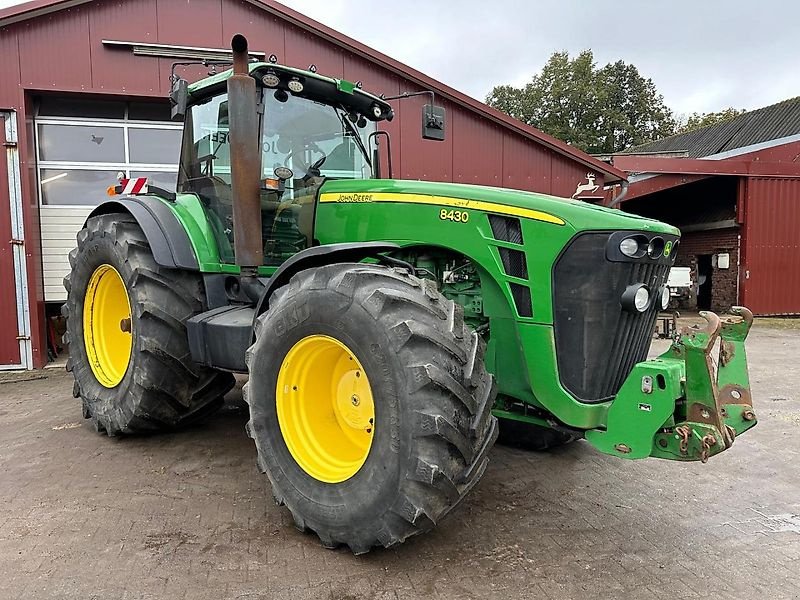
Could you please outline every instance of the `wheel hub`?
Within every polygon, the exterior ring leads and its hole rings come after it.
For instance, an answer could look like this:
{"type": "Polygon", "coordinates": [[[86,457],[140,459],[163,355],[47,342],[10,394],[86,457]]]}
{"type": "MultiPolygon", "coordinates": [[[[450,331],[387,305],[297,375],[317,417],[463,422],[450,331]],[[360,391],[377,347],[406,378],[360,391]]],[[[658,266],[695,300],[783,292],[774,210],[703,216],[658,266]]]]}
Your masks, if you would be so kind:
{"type": "Polygon", "coordinates": [[[94,270],[87,286],[83,309],[83,326],[84,344],[91,369],[99,383],[107,388],[116,387],[124,377],[129,365],[133,345],[131,309],[125,284],[117,269],[105,263],[94,270]]]}
{"type": "Polygon", "coordinates": [[[374,404],[371,387],[362,365],[353,352],[339,340],[323,335],[311,335],[297,342],[286,355],[279,371],[276,389],[276,400],[279,425],[286,446],[297,464],[310,476],[327,483],[339,483],[355,475],[367,459],[374,434],[374,404]]]}

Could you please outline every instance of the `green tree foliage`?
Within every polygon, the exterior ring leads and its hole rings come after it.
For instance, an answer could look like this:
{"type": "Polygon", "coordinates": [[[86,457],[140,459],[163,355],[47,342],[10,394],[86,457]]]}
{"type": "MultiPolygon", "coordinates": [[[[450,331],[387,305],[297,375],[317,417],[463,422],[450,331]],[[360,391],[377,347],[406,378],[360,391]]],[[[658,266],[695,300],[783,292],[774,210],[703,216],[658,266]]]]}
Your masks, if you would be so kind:
{"type": "Polygon", "coordinates": [[[671,111],[665,104],[651,79],[644,78],[634,66],[619,61],[597,69],[591,49],[585,50],[572,59],[567,52],[557,52],[552,55],[539,74],[535,75],[531,82],[520,88],[507,85],[495,87],[486,99],[487,104],[590,153],[609,153],[652,141],[674,133],[676,124],[671,111]]]}
{"type": "Polygon", "coordinates": [[[684,133],[729,120],[746,112],[744,109],[737,109],[731,107],[717,112],[701,113],[694,112],[682,123],[678,127],[677,133],[684,133]]]}

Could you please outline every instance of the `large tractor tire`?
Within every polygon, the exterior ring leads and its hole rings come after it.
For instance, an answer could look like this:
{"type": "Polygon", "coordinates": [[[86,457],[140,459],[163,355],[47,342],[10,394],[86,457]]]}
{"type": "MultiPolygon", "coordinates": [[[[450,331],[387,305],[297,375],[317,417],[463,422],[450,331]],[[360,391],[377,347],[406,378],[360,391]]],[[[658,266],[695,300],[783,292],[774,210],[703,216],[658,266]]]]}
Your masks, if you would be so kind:
{"type": "Polygon", "coordinates": [[[194,273],[164,268],[156,264],[146,237],[135,220],[124,212],[91,217],[78,235],[78,247],[69,254],[71,272],[63,281],[69,297],[62,310],[67,319],[66,340],[70,354],[66,367],[74,376],[73,396],[82,398],[84,417],[90,418],[98,431],[112,435],[176,429],[209,415],[222,404],[222,398],[236,383],[231,374],[197,366],[191,362],[186,326],[186,320],[206,307],[201,277],[194,273]]]}
{"type": "Polygon", "coordinates": [[[325,547],[347,546],[358,555],[378,546],[390,547],[431,528],[451,510],[482,477],[497,433],[496,419],[490,414],[495,394],[493,377],[484,369],[484,343],[464,324],[462,308],[440,295],[433,284],[410,275],[404,270],[359,264],[337,264],[300,272],[271,298],[269,310],[257,319],[255,344],[246,352],[250,377],[244,392],[252,415],[246,430],[256,443],[259,468],[269,476],[275,500],[289,509],[299,530],[314,530],[325,547]]]}
{"type": "Polygon", "coordinates": [[[500,419],[499,424],[499,434],[498,443],[504,445],[532,451],[547,451],[576,441],[578,437],[565,432],[558,431],[550,428],[508,419],[500,419]]]}

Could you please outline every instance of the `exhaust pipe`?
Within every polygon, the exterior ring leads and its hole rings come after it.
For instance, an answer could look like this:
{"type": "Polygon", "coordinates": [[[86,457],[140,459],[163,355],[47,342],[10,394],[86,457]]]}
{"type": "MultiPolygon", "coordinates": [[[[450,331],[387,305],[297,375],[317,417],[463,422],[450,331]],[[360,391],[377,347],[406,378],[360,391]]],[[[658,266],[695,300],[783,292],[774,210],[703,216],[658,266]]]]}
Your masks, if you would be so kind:
{"type": "Polygon", "coordinates": [[[263,263],[263,247],[260,202],[260,182],[261,156],[259,138],[256,87],[255,79],[249,75],[248,42],[243,35],[237,34],[232,37],[231,46],[233,54],[233,75],[227,80],[229,127],[229,143],[233,205],[233,224],[235,261],[242,269],[242,275],[254,274],[255,269],[263,263]]]}

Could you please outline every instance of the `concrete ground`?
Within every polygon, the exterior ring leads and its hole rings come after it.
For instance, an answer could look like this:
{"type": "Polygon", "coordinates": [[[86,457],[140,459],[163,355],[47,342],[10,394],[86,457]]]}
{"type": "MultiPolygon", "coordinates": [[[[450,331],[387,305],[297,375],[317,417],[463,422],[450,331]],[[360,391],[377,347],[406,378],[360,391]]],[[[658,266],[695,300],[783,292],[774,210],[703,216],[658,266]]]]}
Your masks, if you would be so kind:
{"type": "Polygon", "coordinates": [[[146,438],[112,439],[96,434],[82,418],[67,374],[54,370],[1,378],[0,403],[0,599],[76,598],[262,599],[549,598],[800,598],[800,374],[796,367],[800,349],[800,330],[755,326],[748,347],[759,425],[707,465],[648,460],[633,462],[601,455],[583,441],[545,455],[496,446],[485,478],[458,509],[433,532],[391,551],[375,551],[358,559],[346,551],[325,551],[314,536],[296,532],[286,510],[273,505],[266,477],[256,472],[254,447],[242,430],[246,419],[239,389],[231,393],[225,410],[215,419],[184,433],[146,438]]]}

